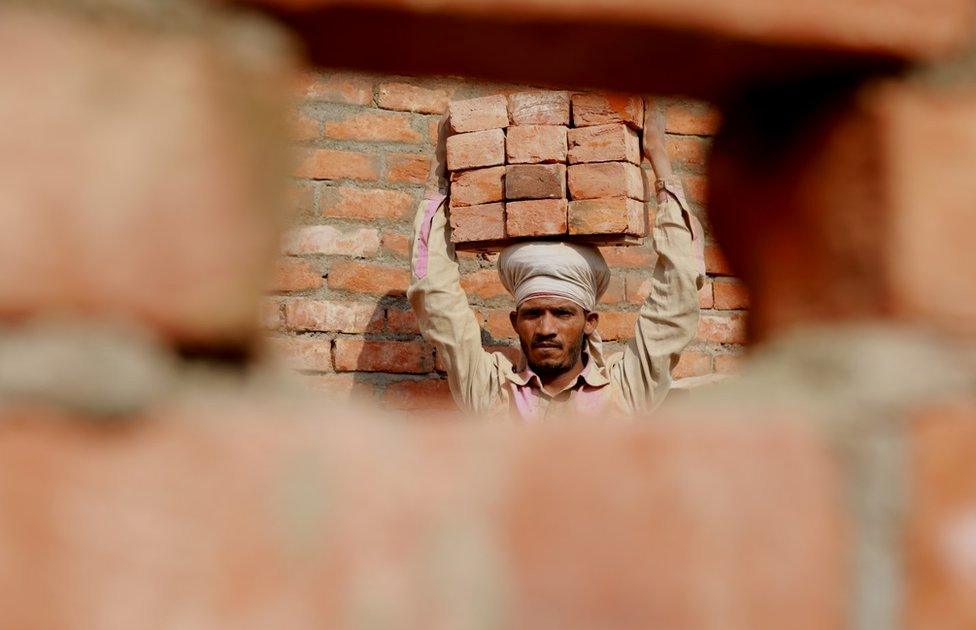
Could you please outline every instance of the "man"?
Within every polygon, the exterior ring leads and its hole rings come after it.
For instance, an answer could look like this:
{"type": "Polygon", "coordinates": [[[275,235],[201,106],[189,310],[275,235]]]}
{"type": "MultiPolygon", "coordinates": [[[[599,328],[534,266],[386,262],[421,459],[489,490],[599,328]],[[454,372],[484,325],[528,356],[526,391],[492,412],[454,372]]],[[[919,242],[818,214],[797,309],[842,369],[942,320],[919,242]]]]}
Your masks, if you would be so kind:
{"type": "Polygon", "coordinates": [[[528,422],[571,415],[604,415],[616,412],[632,413],[654,408],[662,402],[671,385],[671,371],[685,346],[695,335],[699,315],[697,290],[702,286],[704,272],[701,229],[687,208],[682,189],[673,175],[665,147],[664,115],[649,102],[645,108],[644,151],[655,171],[658,207],[652,237],[658,258],[653,270],[651,291],[640,312],[634,336],[623,352],[605,358],[598,331],[599,315],[594,308],[609,283],[610,271],[596,247],[554,242],[536,242],[515,244],[502,252],[498,262],[501,281],[515,299],[515,309],[509,317],[522,345],[523,361],[516,367],[502,353],[489,353],[482,348],[480,329],[460,284],[459,268],[447,235],[442,155],[435,162],[432,184],[416,216],[412,256],[413,277],[408,293],[423,335],[434,344],[446,368],[453,397],[463,410],[480,414],[508,412],[528,422]]]}

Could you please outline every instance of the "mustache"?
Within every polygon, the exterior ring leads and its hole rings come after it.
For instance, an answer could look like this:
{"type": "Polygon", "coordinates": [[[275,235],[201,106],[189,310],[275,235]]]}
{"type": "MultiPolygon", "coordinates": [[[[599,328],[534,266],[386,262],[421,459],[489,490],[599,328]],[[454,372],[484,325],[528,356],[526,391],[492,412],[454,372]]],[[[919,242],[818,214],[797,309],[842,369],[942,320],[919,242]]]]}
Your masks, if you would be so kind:
{"type": "Polygon", "coordinates": [[[534,339],[531,344],[533,348],[562,348],[562,344],[554,339],[534,339]]]}

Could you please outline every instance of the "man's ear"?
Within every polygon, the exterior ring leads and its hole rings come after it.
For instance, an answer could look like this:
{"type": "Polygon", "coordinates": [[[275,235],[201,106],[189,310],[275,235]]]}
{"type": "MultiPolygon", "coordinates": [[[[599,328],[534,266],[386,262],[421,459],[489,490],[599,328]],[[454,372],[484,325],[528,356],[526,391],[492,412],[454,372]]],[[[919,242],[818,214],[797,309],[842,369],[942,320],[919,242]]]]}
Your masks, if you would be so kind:
{"type": "Polygon", "coordinates": [[[510,320],[513,330],[518,334],[517,321],[517,312],[518,311],[514,310],[510,312],[510,320]]]}
{"type": "Polygon", "coordinates": [[[599,317],[599,313],[595,311],[589,311],[585,315],[584,333],[588,335],[592,334],[596,330],[598,323],[599,317]]]}

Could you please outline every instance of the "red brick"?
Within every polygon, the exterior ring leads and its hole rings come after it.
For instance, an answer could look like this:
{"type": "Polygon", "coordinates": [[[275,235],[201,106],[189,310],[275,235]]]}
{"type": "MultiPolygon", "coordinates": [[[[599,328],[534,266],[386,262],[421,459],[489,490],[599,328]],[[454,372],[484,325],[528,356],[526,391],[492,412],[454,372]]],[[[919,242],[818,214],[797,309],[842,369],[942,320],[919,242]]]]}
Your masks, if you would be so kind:
{"type": "Polygon", "coordinates": [[[295,258],[279,258],[274,263],[270,290],[280,292],[302,291],[314,289],[321,287],[323,283],[322,275],[309,260],[295,258]]]}
{"type": "Polygon", "coordinates": [[[503,130],[493,129],[484,131],[460,134],[448,137],[446,141],[447,157],[447,168],[451,170],[459,170],[480,167],[502,165],[505,161],[505,134],[503,130]]]}
{"type": "Polygon", "coordinates": [[[414,196],[407,192],[391,190],[363,189],[345,186],[323,188],[319,200],[322,217],[368,220],[380,219],[393,220],[405,219],[412,215],[418,202],[414,196]]]}
{"type": "Polygon", "coordinates": [[[281,360],[291,369],[332,372],[331,340],[326,338],[308,337],[270,337],[268,340],[273,356],[281,360]]]}
{"type": "Polygon", "coordinates": [[[358,74],[330,73],[326,75],[319,75],[307,73],[300,78],[298,89],[299,96],[307,100],[331,102],[359,105],[371,105],[373,100],[372,93],[372,84],[368,79],[358,74]]]}
{"type": "Polygon", "coordinates": [[[723,310],[727,310],[744,309],[748,308],[749,302],[748,290],[745,284],[734,280],[716,280],[714,283],[714,304],[716,309],[723,310]]]}
{"type": "Polygon", "coordinates": [[[377,91],[377,104],[380,108],[429,114],[442,114],[447,110],[448,98],[447,92],[441,89],[430,89],[403,83],[394,83],[381,83],[377,91]]]}
{"type": "Polygon", "coordinates": [[[743,344],[748,342],[746,320],[743,314],[735,314],[730,316],[702,315],[700,319],[697,339],[718,343],[735,344],[743,344]]]}
{"type": "Polygon", "coordinates": [[[344,290],[352,292],[382,295],[403,296],[409,284],[410,274],[408,270],[396,267],[390,267],[366,263],[352,262],[340,262],[332,265],[328,274],[328,288],[335,290],[344,290]]]}
{"type": "Polygon", "coordinates": [[[386,326],[388,331],[392,333],[405,334],[415,334],[419,333],[419,329],[416,314],[411,310],[404,310],[391,308],[387,310],[386,317],[386,326]]]}
{"type": "Polygon", "coordinates": [[[666,149],[669,156],[676,167],[694,170],[701,170],[706,166],[709,150],[709,142],[703,138],[680,136],[669,136],[666,140],[666,149]]]}
{"type": "Polygon", "coordinates": [[[727,276],[731,276],[733,273],[727,259],[720,249],[717,245],[706,245],[704,251],[706,270],[709,275],[727,276]]]}
{"type": "Polygon", "coordinates": [[[909,630],[976,628],[976,603],[972,597],[976,584],[974,541],[976,537],[976,403],[954,405],[934,406],[914,414],[909,430],[910,445],[907,466],[909,506],[904,550],[906,577],[905,626],[909,630]]]}
{"type": "Polygon", "coordinates": [[[669,105],[666,110],[666,131],[669,133],[687,135],[713,135],[717,132],[721,119],[719,112],[715,109],[703,103],[691,102],[677,102],[669,105]]]}
{"type": "Polygon", "coordinates": [[[485,321],[483,326],[494,339],[517,339],[518,335],[513,328],[510,319],[511,308],[505,308],[503,309],[487,309],[486,314],[485,321]]]}
{"type": "Polygon", "coordinates": [[[395,113],[377,113],[359,112],[344,117],[338,120],[326,120],[323,125],[323,134],[326,138],[342,140],[419,143],[422,135],[411,124],[412,120],[409,114],[395,113]]]}
{"type": "Polygon", "coordinates": [[[505,198],[509,200],[532,199],[564,199],[566,195],[566,166],[562,164],[518,164],[506,166],[505,185],[505,198]]]}
{"type": "Polygon", "coordinates": [[[707,279],[703,284],[702,288],[698,291],[699,299],[699,307],[702,309],[712,309],[715,305],[715,300],[714,295],[713,282],[707,279]]]}
{"type": "Polygon", "coordinates": [[[477,205],[503,201],[506,172],[506,167],[502,166],[487,167],[452,173],[450,189],[450,207],[477,205]]]}
{"type": "Polygon", "coordinates": [[[510,120],[513,125],[561,125],[568,126],[570,119],[570,101],[568,92],[563,91],[536,90],[510,94],[508,98],[508,107],[510,120]]]}
{"type": "Polygon", "coordinates": [[[600,300],[600,304],[616,304],[625,302],[625,281],[623,276],[619,274],[614,274],[611,277],[606,291],[600,300]]]}
{"type": "Polygon", "coordinates": [[[607,163],[578,164],[570,166],[567,171],[568,185],[571,199],[593,199],[611,197],[627,197],[641,201],[645,199],[644,183],[640,166],[626,162],[605,162],[607,163]]]}
{"type": "Polygon", "coordinates": [[[505,225],[506,207],[502,202],[482,205],[459,207],[451,209],[450,214],[451,235],[450,240],[454,243],[463,243],[495,240],[505,238],[505,225]]]}
{"type": "Polygon", "coordinates": [[[574,129],[570,129],[568,133],[568,160],[570,164],[597,162],[626,161],[635,164],[640,164],[641,159],[638,135],[634,130],[622,124],[610,124],[574,129]]]}
{"type": "Polygon", "coordinates": [[[501,283],[496,270],[492,269],[483,269],[478,271],[462,275],[461,280],[462,289],[470,296],[474,296],[483,299],[492,299],[510,295],[501,283]]]}
{"type": "Polygon", "coordinates": [[[443,379],[427,379],[425,380],[408,380],[392,383],[387,386],[382,397],[382,404],[389,408],[404,411],[457,411],[458,409],[451,394],[448,382],[443,379]]]}
{"type": "Polygon", "coordinates": [[[343,232],[331,226],[325,225],[313,225],[294,228],[285,234],[282,239],[282,251],[287,254],[296,255],[309,255],[313,254],[330,255],[339,255],[359,257],[372,257],[377,253],[379,246],[379,235],[377,230],[373,228],[364,228],[343,232]]]}
{"type": "Polygon", "coordinates": [[[634,336],[635,328],[639,313],[631,312],[601,311],[598,326],[598,330],[602,339],[606,341],[623,340],[628,340],[634,336]]]}
{"type": "Polygon", "coordinates": [[[569,206],[569,233],[582,235],[593,234],[628,234],[636,236],[643,236],[645,232],[644,213],[644,203],[624,198],[570,201],[569,206]]]}
{"type": "Polygon", "coordinates": [[[424,343],[412,341],[367,341],[340,337],[335,340],[334,357],[336,371],[386,372],[397,373],[427,373],[433,371],[433,353],[431,347],[424,343]]]}
{"type": "Polygon", "coordinates": [[[712,373],[712,356],[698,351],[687,350],[681,354],[678,363],[672,371],[673,378],[683,378],[706,375],[712,373]]]}
{"type": "Polygon", "coordinates": [[[305,299],[292,299],[284,303],[285,322],[288,329],[299,331],[356,333],[378,332],[383,328],[384,311],[374,303],[333,301],[305,299]]]}
{"type": "Polygon", "coordinates": [[[565,199],[541,199],[537,200],[515,201],[507,203],[505,230],[508,237],[540,236],[566,234],[567,230],[567,220],[568,204],[565,199]]]}
{"type": "Polygon", "coordinates": [[[637,268],[651,270],[657,259],[656,253],[647,247],[619,246],[600,246],[599,250],[611,268],[637,268]]]}
{"type": "Polygon", "coordinates": [[[330,149],[315,149],[304,152],[300,163],[295,172],[296,176],[301,178],[333,180],[337,179],[376,180],[379,176],[379,158],[375,155],[347,151],[330,149]]]}
{"type": "Polygon", "coordinates": [[[707,203],[708,189],[708,183],[707,178],[703,175],[686,174],[681,177],[683,187],[688,199],[691,203],[703,206],[707,203]]]}
{"type": "Polygon", "coordinates": [[[291,140],[297,142],[302,142],[317,139],[320,135],[320,122],[317,120],[299,111],[293,111],[288,118],[288,135],[291,140]]]}
{"type": "Polygon", "coordinates": [[[501,95],[492,95],[483,97],[454,101],[448,104],[451,128],[457,133],[463,133],[506,128],[509,123],[509,119],[505,97],[501,95]]]}
{"type": "Polygon", "coordinates": [[[740,372],[743,368],[745,363],[745,359],[742,355],[730,354],[721,354],[715,356],[714,360],[716,373],[729,374],[734,374],[740,372]]]}
{"type": "Polygon", "coordinates": [[[431,157],[425,154],[403,153],[386,153],[386,173],[385,178],[387,182],[399,183],[422,184],[426,183],[431,166],[431,157]]]}
{"type": "Polygon", "coordinates": [[[383,231],[381,238],[381,246],[384,251],[400,259],[408,259],[410,255],[411,237],[396,232],[388,231],[383,231]]]}
{"type": "Polygon", "coordinates": [[[642,97],[638,96],[607,93],[576,93],[572,97],[573,127],[581,127],[601,125],[616,123],[624,123],[636,129],[643,128],[644,105],[642,97]]]}
{"type": "Polygon", "coordinates": [[[259,314],[258,314],[260,325],[263,329],[270,330],[275,330],[281,327],[284,321],[282,313],[282,300],[271,298],[263,298],[259,305],[259,314]]]}
{"type": "Polygon", "coordinates": [[[567,158],[567,130],[566,126],[548,125],[511,126],[508,130],[505,149],[508,163],[536,164],[540,163],[565,162],[567,158]]]}

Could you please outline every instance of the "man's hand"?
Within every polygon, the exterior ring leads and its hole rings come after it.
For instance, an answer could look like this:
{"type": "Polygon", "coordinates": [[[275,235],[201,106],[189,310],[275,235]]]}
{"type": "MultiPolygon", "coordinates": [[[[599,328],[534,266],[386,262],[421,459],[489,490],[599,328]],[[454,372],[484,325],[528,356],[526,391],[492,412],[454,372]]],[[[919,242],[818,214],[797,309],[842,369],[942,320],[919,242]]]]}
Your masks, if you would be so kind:
{"type": "Polygon", "coordinates": [[[446,114],[441,120],[438,126],[437,143],[436,141],[435,152],[432,158],[430,171],[426,183],[425,196],[432,196],[438,194],[447,195],[449,190],[446,165],[446,141],[449,131],[448,118],[446,114]]]}
{"type": "Polygon", "coordinates": [[[643,152],[650,162],[656,178],[660,180],[669,180],[673,178],[673,171],[666,147],[665,115],[660,103],[654,99],[649,98],[645,100],[643,138],[643,152]]]}

